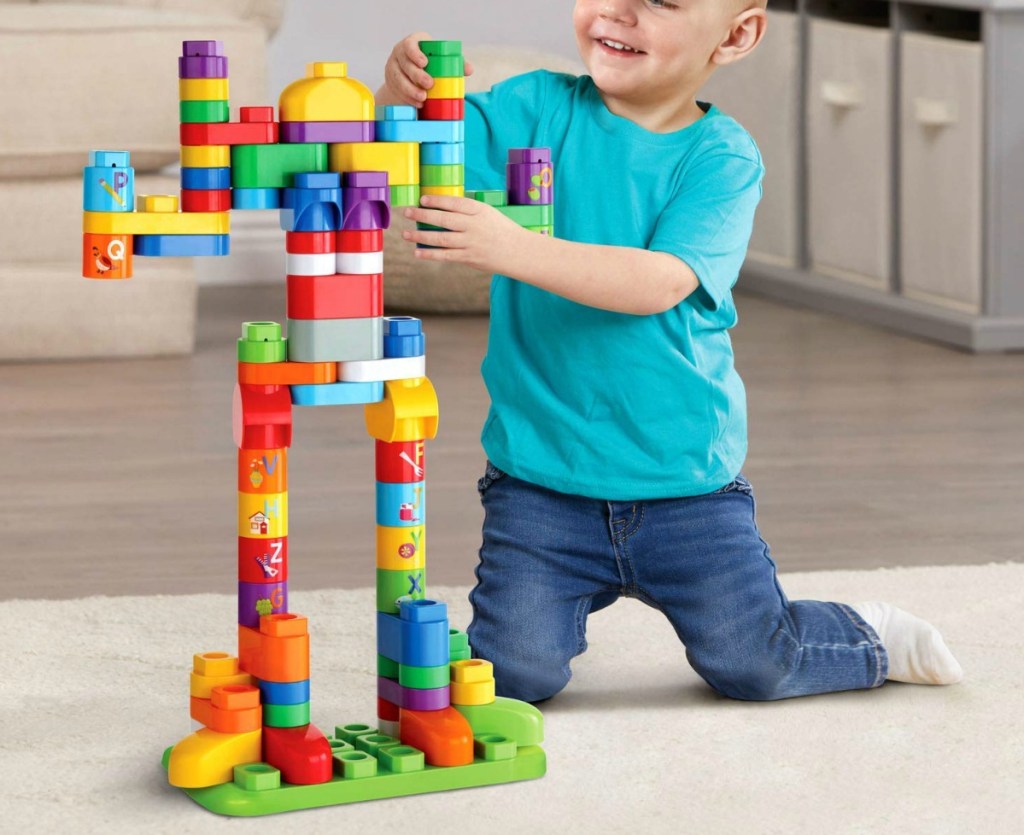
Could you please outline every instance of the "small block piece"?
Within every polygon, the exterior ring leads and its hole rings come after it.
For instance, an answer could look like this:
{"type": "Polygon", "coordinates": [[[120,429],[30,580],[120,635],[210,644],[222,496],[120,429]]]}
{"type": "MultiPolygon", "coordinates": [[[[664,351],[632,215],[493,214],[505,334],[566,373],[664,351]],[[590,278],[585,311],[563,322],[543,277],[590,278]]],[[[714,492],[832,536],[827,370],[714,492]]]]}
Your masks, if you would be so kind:
{"type": "Polygon", "coordinates": [[[416,667],[405,665],[399,665],[398,682],[403,687],[424,690],[430,690],[443,687],[449,683],[449,670],[446,664],[436,667],[416,667]]]}
{"type": "Polygon", "coordinates": [[[264,763],[248,763],[234,767],[234,783],[245,791],[261,791],[277,789],[281,787],[281,774],[279,770],[264,763]]]}
{"type": "Polygon", "coordinates": [[[375,121],[415,121],[417,118],[417,109],[411,105],[380,105],[375,108],[375,121]]]}
{"type": "Polygon", "coordinates": [[[433,55],[428,57],[428,62],[424,69],[427,74],[436,79],[441,78],[452,78],[465,77],[465,63],[463,55],[433,55]]]}
{"type": "Polygon", "coordinates": [[[342,253],[374,253],[383,251],[383,230],[379,229],[371,230],[338,230],[335,234],[335,251],[342,253]]]}
{"type": "Polygon", "coordinates": [[[130,154],[126,151],[93,150],[89,154],[88,163],[83,172],[83,207],[84,211],[105,212],[131,212],[134,204],[134,170],[130,164],[130,154]]]}
{"type": "Polygon", "coordinates": [[[280,217],[280,227],[287,232],[332,232],[340,228],[343,211],[343,198],[340,175],[332,172],[301,172],[293,175],[293,185],[283,190],[280,217]]]}
{"type": "Polygon", "coordinates": [[[242,336],[238,341],[238,361],[248,363],[276,363],[285,362],[287,358],[287,340],[282,337],[282,328],[280,324],[275,322],[243,322],[242,327],[242,336]]]}
{"type": "Polygon", "coordinates": [[[284,638],[308,635],[308,618],[294,613],[281,612],[276,614],[262,615],[259,619],[259,628],[261,633],[270,636],[284,638]]]}
{"type": "Polygon", "coordinates": [[[464,185],[464,175],[465,169],[463,165],[422,165],[420,170],[421,180],[421,187],[446,186],[464,185]]]}
{"type": "Polygon", "coordinates": [[[461,683],[467,683],[484,682],[493,680],[493,666],[491,662],[481,659],[472,659],[464,661],[450,662],[451,681],[461,683]]]}
{"type": "Polygon", "coordinates": [[[405,708],[401,709],[400,736],[402,743],[423,751],[427,764],[437,766],[454,766],[471,764],[474,758],[473,741],[473,731],[468,721],[454,708],[449,707],[439,711],[419,711],[405,708]]]}
{"type": "Polygon", "coordinates": [[[236,122],[181,123],[179,134],[180,145],[187,146],[228,145],[233,146],[255,146],[277,143],[279,136],[279,126],[277,122],[256,120],[244,121],[236,122]]]}
{"type": "Polygon", "coordinates": [[[247,384],[264,385],[327,384],[337,382],[338,376],[338,363],[301,363],[284,362],[280,363],[238,363],[238,382],[247,384]]]}
{"type": "Polygon", "coordinates": [[[127,279],[132,277],[133,235],[106,235],[86,233],[83,236],[83,277],[94,279],[127,279]]]}
{"type": "Polygon", "coordinates": [[[290,728],[263,727],[263,760],[280,770],[282,782],[307,785],[329,782],[332,776],[332,758],[331,749],[326,737],[315,725],[309,725],[290,728]]]}
{"type": "Polygon", "coordinates": [[[421,186],[421,195],[425,196],[429,195],[442,196],[460,197],[464,196],[464,186],[421,186]]]}
{"type": "Polygon", "coordinates": [[[366,752],[354,750],[352,751],[343,751],[333,754],[333,760],[336,774],[346,779],[358,779],[372,777],[377,774],[377,760],[366,752]]]}
{"type": "Polygon", "coordinates": [[[202,167],[198,168],[182,167],[180,174],[181,187],[185,189],[206,190],[222,190],[231,188],[231,172],[230,167],[202,167]]]}
{"type": "Polygon", "coordinates": [[[357,171],[385,171],[388,175],[388,183],[394,185],[406,185],[419,183],[420,147],[417,143],[376,143],[357,142],[351,143],[332,144],[329,149],[329,164],[332,171],[344,172],[357,171]]]}
{"type": "Polygon", "coordinates": [[[507,192],[503,190],[477,190],[473,191],[466,191],[465,196],[471,199],[479,201],[491,206],[498,207],[507,206],[507,192]]]}
{"type": "Polygon", "coordinates": [[[361,405],[379,402],[384,398],[384,386],[383,382],[359,383],[342,383],[324,385],[291,385],[292,402],[296,406],[322,406],[361,405]]]}
{"type": "Polygon", "coordinates": [[[293,254],[334,254],[336,244],[336,233],[332,231],[322,232],[286,232],[285,236],[286,242],[286,253],[293,254]]]}
{"type": "Polygon", "coordinates": [[[274,188],[233,188],[231,194],[232,208],[239,210],[256,210],[279,209],[281,204],[281,193],[284,189],[274,188]]]}
{"type": "Polygon", "coordinates": [[[287,143],[373,143],[375,139],[375,122],[371,120],[361,121],[281,121],[280,126],[280,142],[287,143]]]}
{"type": "Polygon", "coordinates": [[[184,124],[199,123],[227,123],[230,119],[230,106],[227,100],[218,101],[182,100],[179,104],[179,114],[180,122],[184,124]]]}
{"type": "MultiPolygon", "coordinates": [[[[237,459],[238,491],[243,492],[266,494],[282,493],[287,491],[287,449],[239,449],[237,459]]],[[[279,569],[286,563],[286,537],[274,542],[274,558],[268,562],[279,569]]],[[[262,556],[258,550],[246,556],[262,556]]],[[[276,572],[270,577],[278,576],[276,572]]]]}
{"type": "MultiPolygon", "coordinates": [[[[423,599],[425,593],[425,568],[402,571],[383,569],[377,569],[377,611],[397,614],[399,610],[397,601],[401,598],[423,599]]],[[[393,673],[380,673],[396,679],[398,677],[397,667],[393,673]]]]}
{"type": "Polygon", "coordinates": [[[497,734],[484,734],[474,737],[474,749],[477,757],[489,761],[512,759],[517,756],[517,743],[497,734]]]}
{"type": "Polygon", "coordinates": [[[310,701],[298,704],[278,705],[266,703],[262,707],[264,727],[285,728],[294,728],[309,724],[311,714],[310,701]]]}
{"type": "MultiPolygon", "coordinates": [[[[278,537],[269,539],[238,536],[238,581],[249,583],[262,583],[285,582],[288,578],[288,564],[287,537],[278,537]]],[[[281,476],[283,468],[278,468],[279,477],[265,477],[269,487],[276,487],[287,480],[281,476]]],[[[268,451],[263,458],[270,457],[271,461],[282,457],[286,450],[268,451]]],[[[245,476],[263,477],[264,470],[251,469],[246,472],[245,476]]],[[[248,450],[239,450],[239,456],[252,455],[254,451],[248,450]]],[[[246,485],[251,490],[251,485],[246,485]]]]}
{"type": "Polygon", "coordinates": [[[235,684],[250,684],[254,682],[252,676],[245,672],[240,671],[234,675],[226,676],[214,676],[202,675],[194,672],[190,673],[190,697],[208,700],[211,698],[213,687],[235,684]]]}
{"type": "Polygon", "coordinates": [[[230,189],[216,190],[200,190],[182,189],[180,199],[182,212],[226,212],[232,209],[232,195],[230,189]]]}
{"type": "Polygon", "coordinates": [[[239,655],[242,668],[260,680],[283,682],[296,682],[309,679],[309,635],[281,638],[266,635],[242,624],[238,628],[239,642],[239,655]]]}
{"type": "Polygon", "coordinates": [[[367,734],[356,737],[354,745],[357,750],[362,750],[376,757],[380,750],[393,746],[401,744],[399,739],[386,735],[378,733],[367,734]]]}
{"type": "Polygon", "coordinates": [[[507,160],[508,164],[518,164],[551,163],[551,148],[531,147],[529,148],[517,148],[509,149],[507,160]]]}
{"type": "Polygon", "coordinates": [[[379,403],[368,405],[363,412],[368,433],[378,440],[388,443],[436,438],[438,417],[438,404],[436,392],[428,377],[407,380],[384,382],[384,399],[379,403]]]}
{"type": "Polygon", "coordinates": [[[307,362],[360,360],[383,358],[383,324],[381,316],[364,318],[320,319],[305,320],[288,318],[287,322],[289,357],[290,361],[307,362]]]}
{"type": "Polygon", "coordinates": [[[228,711],[258,708],[261,702],[259,688],[252,685],[220,685],[211,690],[211,703],[213,707],[228,711]]]}
{"type": "Polygon", "coordinates": [[[406,570],[424,567],[426,558],[425,535],[425,527],[421,524],[413,527],[397,527],[380,525],[376,526],[377,567],[390,570],[406,570]]]}
{"type": "Polygon", "coordinates": [[[348,382],[361,382],[398,380],[425,376],[425,356],[421,356],[384,358],[376,360],[339,362],[338,367],[338,379],[348,382]]]}
{"type": "Polygon", "coordinates": [[[179,208],[177,195],[138,195],[136,210],[137,212],[160,213],[177,213],[179,208]]]}
{"type": "Polygon", "coordinates": [[[199,675],[212,677],[233,676],[239,674],[239,665],[238,658],[223,652],[209,652],[193,655],[193,672],[199,675]]]}
{"type": "Polygon", "coordinates": [[[354,745],[357,738],[363,735],[376,733],[377,729],[369,725],[357,723],[353,723],[347,725],[335,727],[334,737],[354,745]]]}
{"type": "Polygon", "coordinates": [[[382,749],[377,756],[378,763],[382,769],[394,773],[405,773],[424,770],[425,764],[424,753],[410,746],[399,744],[382,749]]]}
{"type": "Polygon", "coordinates": [[[495,699],[495,682],[493,678],[486,681],[468,682],[463,683],[452,681],[450,687],[450,699],[452,705],[484,705],[493,703],[495,699]]]}
{"type": "Polygon", "coordinates": [[[421,439],[407,442],[387,443],[376,441],[375,446],[375,476],[377,481],[393,483],[423,481],[425,474],[425,444],[421,439]]]}
{"type": "Polygon", "coordinates": [[[260,691],[262,704],[289,705],[306,703],[310,701],[310,680],[305,680],[294,682],[273,682],[260,679],[256,679],[256,684],[260,691]]]}
{"type": "Polygon", "coordinates": [[[554,222],[554,207],[550,204],[541,204],[537,205],[510,205],[497,207],[500,212],[521,226],[530,227],[552,226],[554,222]]]}
{"type": "Polygon", "coordinates": [[[355,750],[354,746],[350,743],[343,740],[328,737],[328,741],[330,745],[333,754],[342,751],[351,750],[355,750]]]}
{"type": "Polygon", "coordinates": [[[327,145],[323,143],[309,144],[249,144],[235,145],[232,149],[232,187],[237,188],[285,188],[291,186],[293,176],[298,173],[327,170],[327,145]]]}
{"type": "Polygon", "coordinates": [[[209,146],[181,146],[181,167],[204,168],[230,167],[230,146],[224,145],[213,145],[209,146]]]}
{"type": "Polygon", "coordinates": [[[469,650],[470,647],[467,632],[452,627],[449,631],[449,646],[450,652],[469,650]]]}
{"type": "Polygon", "coordinates": [[[422,325],[420,320],[413,317],[403,316],[385,317],[384,322],[385,331],[384,336],[384,358],[416,357],[425,355],[425,337],[422,331],[422,325]]]}
{"type": "Polygon", "coordinates": [[[280,386],[252,386],[244,384],[236,384],[233,399],[233,438],[238,449],[276,449],[290,446],[292,433],[291,406],[288,387],[280,386]]]}
{"type": "Polygon", "coordinates": [[[463,120],[465,116],[465,100],[461,98],[432,98],[428,96],[420,109],[420,119],[430,121],[439,120],[450,121],[463,120]]]}
{"type": "Polygon", "coordinates": [[[420,165],[450,165],[454,164],[465,165],[465,143],[425,143],[420,146],[420,165]]]}
{"type": "MultiPolygon", "coordinates": [[[[238,505],[239,535],[255,538],[279,538],[287,535],[287,491],[275,494],[265,493],[253,493],[241,490],[238,494],[238,505]]],[[[258,625],[258,619],[252,625],[258,625]]]]}
{"type": "Polygon", "coordinates": [[[404,621],[415,623],[431,623],[446,622],[448,618],[447,605],[442,602],[426,599],[418,600],[402,600],[400,607],[400,618],[404,621]]]}
{"type": "Polygon", "coordinates": [[[179,234],[135,234],[133,241],[133,254],[137,256],[164,257],[190,257],[225,256],[230,253],[230,236],[226,234],[219,235],[179,234]]]}
{"type": "Polygon", "coordinates": [[[403,120],[395,121],[376,121],[376,141],[383,142],[459,143],[465,142],[465,123],[461,120],[452,121],[442,120],[403,120]]]}
{"type": "MultiPolygon", "coordinates": [[[[287,275],[308,276],[329,276],[340,272],[337,268],[336,256],[333,252],[304,254],[300,253],[286,253],[285,264],[287,275]]],[[[383,264],[376,272],[383,273],[383,264]]]]}
{"type": "Polygon", "coordinates": [[[246,106],[240,108],[240,123],[247,124],[265,124],[274,122],[274,108],[271,104],[261,106],[246,106]]]}
{"type": "Polygon", "coordinates": [[[428,58],[432,56],[451,56],[462,55],[462,42],[458,40],[426,40],[418,42],[421,50],[428,58]]]}
{"type": "Polygon", "coordinates": [[[390,204],[393,208],[418,207],[420,199],[420,187],[418,183],[414,185],[393,185],[389,187],[390,195],[390,204]]]}
{"type": "Polygon", "coordinates": [[[471,659],[472,655],[470,648],[467,648],[463,650],[454,650],[450,652],[450,661],[464,660],[471,659]]]}
{"type": "MultiPolygon", "coordinates": [[[[434,100],[450,100],[463,99],[465,95],[465,79],[461,76],[455,77],[434,77],[434,82],[431,88],[426,91],[427,95],[427,101],[434,100]]],[[[425,118],[424,117],[421,111],[421,118],[425,118]]]]}
{"type": "MultiPolygon", "coordinates": [[[[371,275],[382,274],[384,270],[384,261],[383,250],[370,252],[348,252],[340,251],[335,254],[335,270],[336,274],[353,275],[371,275]]],[[[378,229],[363,231],[381,231],[378,225],[378,229]]]]}
{"type": "Polygon", "coordinates": [[[422,524],[426,514],[426,498],[425,481],[409,483],[376,483],[376,523],[383,526],[412,527],[422,524]]]}
{"type": "Polygon", "coordinates": [[[179,82],[179,100],[184,101],[222,101],[226,103],[229,99],[229,83],[227,78],[220,79],[214,78],[196,78],[192,79],[182,78],[179,82]]]}
{"type": "Polygon", "coordinates": [[[204,728],[182,740],[171,750],[168,762],[168,779],[171,785],[182,788],[203,788],[233,781],[235,765],[254,762],[260,760],[262,731],[258,730],[240,734],[222,734],[204,728]]]}
{"type": "MultiPolygon", "coordinates": [[[[254,629],[258,627],[260,618],[264,613],[279,613],[287,610],[287,581],[281,581],[270,583],[250,583],[239,581],[238,586],[238,624],[254,629]]],[[[249,668],[244,657],[240,660],[244,669],[257,677],[279,681],[288,680],[300,680],[297,678],[284,679],[266,675],[261,675],[259,671],[249,668]]]]}
{"type": "MultiPolygon", "coordinates": [[[[399,678],[400,666],[398,662],[378,653],[377,658],[377,675],[397,680],[399,678]]],[[[378,714],[380,711],[380,704],[378,704],[378,714]]]]}
{"type": "MultiPolygon", "coordinates": [[[[383,312],[383,275],[337,275],[315,276],[287,275],[287,296],[286,311],[289,319],[309,319],[327,320],[331,319],[380,317],[383,312]]],[[[382,374],[385,369],[381,368],[381,373],[351,373],[342,378],[338,368],[334,380],[296,380],[300,383],[333,382],[338,379],[353,382],[361,382],[390,379],[382,374]]],[[[418,374],[398,374],[397,376],[423,376],[424,372],[421,368],[418,374]]],[[[361,362],[384,363],[384,359],[361,362]]]]}

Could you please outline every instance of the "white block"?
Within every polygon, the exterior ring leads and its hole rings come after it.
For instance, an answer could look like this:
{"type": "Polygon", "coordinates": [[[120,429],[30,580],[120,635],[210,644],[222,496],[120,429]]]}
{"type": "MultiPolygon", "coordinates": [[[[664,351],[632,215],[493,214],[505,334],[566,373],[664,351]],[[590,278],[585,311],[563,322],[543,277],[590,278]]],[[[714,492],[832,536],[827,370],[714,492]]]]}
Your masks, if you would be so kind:
{"type": "Polygon", "coordinates": [[[362,382],[385,381],[416,378],[425,376],[425,355],[416,357],[401,357],[372,360],[347,361],[338,363],[338,373],[339,381],[352,382],[362,382]]]}
{"type": "Polygon", "coordinates": [[[286,269],[288,275],[318,276],[335,274],[335,258],[334,253],[318,254],[302,254],[286,253],[286,269]]]}
{"type": "Polygon", "coordinates": [[[329,274],[337,273],[342,274],[382,274],[384,270],[383,251],[373,252],[353,253],[337,252],[336,257],[336,270],[332,269],[329,274]]]}

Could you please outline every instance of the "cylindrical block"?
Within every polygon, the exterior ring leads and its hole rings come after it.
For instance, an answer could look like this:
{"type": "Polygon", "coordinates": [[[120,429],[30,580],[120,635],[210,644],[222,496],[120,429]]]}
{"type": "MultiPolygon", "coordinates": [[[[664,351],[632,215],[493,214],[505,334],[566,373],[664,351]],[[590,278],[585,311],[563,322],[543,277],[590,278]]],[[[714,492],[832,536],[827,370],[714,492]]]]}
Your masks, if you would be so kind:
{"type": "Polygon", "coordinates": [[[377,567],[390,570],[403,570],[421,568],[425,567],[425,541],[424,528],[422,524],[414,527],[400,527],[376,526],[377,538],[377,567]]]}
{"type": "Polygon", "coordinates": [[[426,512],[425,503],[426,496],[425,481],[396,483],[376,482],[376,518],[378,526],[411,527],[423,524],[426,512]]]}
{"type": "Polygon", "coordinates": [[[268,539],[260,539],[241,536],[238,539],[238,578],[239,582],[262,584],[288,581],[288,552],[287,537],[268,539]]]}
{"type": "Polygon", "coordinates": [[[287,611],[287,581],[271,583],[256,583],[238,582],[238,625],[258,629],[261,615],[283,613],[287,611]]]}
{"type": "Polygon", "coordinates": [[[410,441],[389,443],[380,441],[375,441],[375,472],[377,481],[393,483],[404,482],[418,482],[425,479],[425,442],[421,440],[410,441]]]}
{"type": "Polygon", "coordinates": [[[399,607],[396,602],[399,598],[424,599],[425,595],[425,568],[400,571],[396,570],[376,569],[376,599],[377,611],[393,614],[399,614],[399,607]]]}
{"type": "Polygon", "coordinates": [[[287,448],[261,450],[238,449],[238,488],[239,492],[258,493],[281,493],[287,491],[287,448]]]}
{"type": "Polygon", "coordinates": [[[269,539],[287,536],[288,530],[287,505],[287,491],[279,493],[269,494],[257,494],[245,492],[238,492],[238,536],[269,539]]]}
{"type": "Polygon", "coordinates": [[[550,163],[539,162],[529,163],[510,163],[506,166],[508,201],[510,205],[549,205],[553,203],[553,170],[550,163]]]}
{"type": "Polygon", "coordinates": [[[83,187],[83,207],[84,211],[107,212],[133,212],[135,204],[134,181],[134,170],[130,165],[130,154],[126,151],[109,151],[99,150],[90,152],[88,165],[84,168],[83,187]]]}
{"type": "Polygon", "coordinates": [[[111,235],[91,233],[83,233],[83,277],[97,279],[127,279],[132,277],[133,235],[111,235]]]}
{"type": "Polygon", "coordinates": [[[202,190],[182,189],[180,199],[181,212],[223,212],[230,211],[232,207],[232,197],[230,189],[216,190],[202,190]]]}

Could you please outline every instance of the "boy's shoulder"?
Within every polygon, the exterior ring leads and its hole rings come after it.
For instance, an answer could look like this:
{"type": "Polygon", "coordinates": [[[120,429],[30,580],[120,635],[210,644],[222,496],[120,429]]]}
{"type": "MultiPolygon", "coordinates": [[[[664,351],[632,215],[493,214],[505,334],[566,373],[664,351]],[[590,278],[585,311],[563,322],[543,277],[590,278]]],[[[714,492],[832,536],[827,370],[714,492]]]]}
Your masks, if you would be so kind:
{"type": "Polygon", "coordinates": [[[759,165],[763,164],[759,148],[750,133],[733,117],[713,103],[698,101],[698,105],[707,112],[701,121],[703,125],[700,146],[702,155],[706,154],[716,156],[722,154],[742,157],[759,165]]]}

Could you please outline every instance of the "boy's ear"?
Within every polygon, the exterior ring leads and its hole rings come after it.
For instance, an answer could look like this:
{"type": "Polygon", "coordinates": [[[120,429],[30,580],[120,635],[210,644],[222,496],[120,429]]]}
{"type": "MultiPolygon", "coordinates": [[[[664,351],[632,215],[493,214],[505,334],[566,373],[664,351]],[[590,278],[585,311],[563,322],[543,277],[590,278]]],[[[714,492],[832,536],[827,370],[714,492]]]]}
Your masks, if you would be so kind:
{"type": "Polygon", "coordinates": [[[725,65],[738,61],[750,54],[761,40],[765,33],[767,25],[767,19],[765,10],[761,8],[751,8],[737,15],[732,21],[728,32],[711,57],[711,62],[718,65],[725,65]]]}

